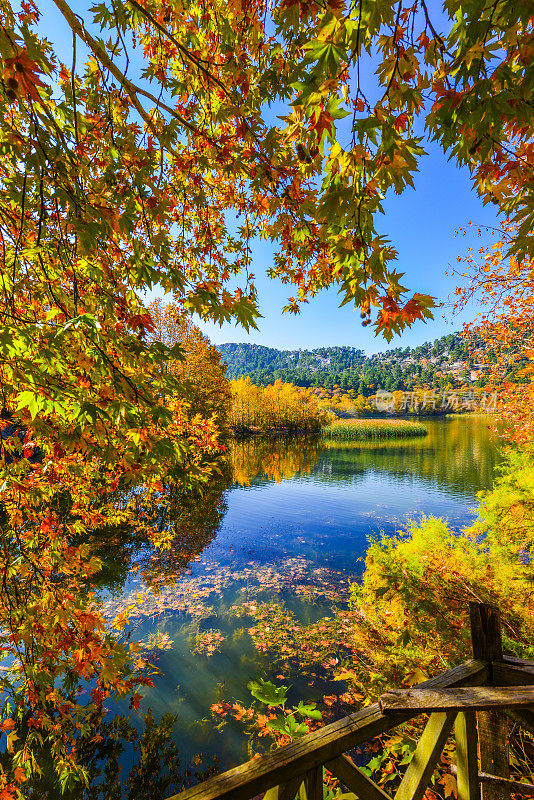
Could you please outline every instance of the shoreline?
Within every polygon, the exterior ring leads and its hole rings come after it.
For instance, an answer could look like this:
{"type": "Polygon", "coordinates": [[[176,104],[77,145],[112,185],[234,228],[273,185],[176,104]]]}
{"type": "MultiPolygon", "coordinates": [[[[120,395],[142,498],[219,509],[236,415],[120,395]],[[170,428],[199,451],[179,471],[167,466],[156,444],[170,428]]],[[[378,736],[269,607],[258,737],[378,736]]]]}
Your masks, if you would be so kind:
{"type": "MultiPolygon", "coordinates": [[[[250,427],[241,426],[232,428],[230,438],[235,441],[242,441],[252,438],[289,438],[295,436],[313,436],[320,437],[327,425],[317,430],[306,428],[272,427],[268,428],[250,427]]],[[[496,416],[489,412],[467,411],[456,411],[458,412],[439,413],[399,414],[375,413],[351,417],[341,417],[333,422],[342,422],[346,420],[374,421],[381,420],[404,420],[416,422],[419,420],[446,419],[477,416],[496,416]]]]}
{"type": "Polygon", "coordinates": [[[280,437],[288,437],[300,435],[319,436],[322,430],[312,430],[304,428],[268,428],[246,427],[232,428],[231,438],[237,441],[240,441],[251,438],[259,438],[263,436],[271,438],[280,437]]]}

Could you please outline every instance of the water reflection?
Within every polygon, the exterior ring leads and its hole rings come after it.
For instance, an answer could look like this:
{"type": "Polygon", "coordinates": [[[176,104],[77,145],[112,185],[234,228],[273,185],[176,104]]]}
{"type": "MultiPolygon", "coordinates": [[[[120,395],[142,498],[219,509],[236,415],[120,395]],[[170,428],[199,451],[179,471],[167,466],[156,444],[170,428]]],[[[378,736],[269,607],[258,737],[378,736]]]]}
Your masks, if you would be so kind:
{"type": "Polygon", "coordinates": [[[91,536],[92,553],[102,561],[102,571],[91,579],[97,588],[114,597],[120,596],[134,573],[140,573],[145,585],[153,588],[178,581],[183,571],[212,541],[222,525],[227,509],[226,493],[231,484],[230,473],[227,469],[224,474],[217,476],[199,490],[186,492],[177,490],[169,492],[165,505],[158,504],[156,499],[149,508],[139,497],[139,513],[143,513],[157,531],[170,534],[169,547],[163,549],[155,546],[150,538],[142,532],[132,532],[128,527],[100,528],[91,536]]]}
{"type": "Polygon", "coordinates": [[[298,475],[309,475],[316,466],[319,456],[323,449],[323,444],[318,436],[297,436],[293,437],[253,438],[233,443],[229,457],[232,479],[233,483],[243,487],[268,481],[280,481],[284,479],[290,479],[298,475]]]}
{"type": "Polygon", "coordinates": [[[172,530],[172,539],[169,548],[159,549],[147,545],[137,553],[137,562],[145,585],[154,588],[162,584],[169,585],[178,581],[184,569],[204,550],[217,534],[224,519],[227,509],[226,491],[230,484],[230,472],[215,478],[200,491],[185,493],[177,492],[170,497],[170,502],[158,519],[157,525],[160,530],[172,530]]]}
{"type": "Polygon", "coordinates": [[[493,422],[490,418],[465,416],[424,420],[429,434],[411,439],[355,442],[322,440],[318,437],[303,437],[260,439],[254,438],[232,444],[230,455],[230,465],[233,484],[244,487],[308,476],[317,482],[342,481],[353,482],[370,470],[398,477],[406,476],[430,481],[448,493],[455,494],[467,492],[474,495],[480,490],[491,487],[496,465],[499,461],[498,438],[491,429],[493,422]]]}
{"type": "Polygon", "coordinates": [[[499,462],[498,437],[490,428],[491,420],[484,417],[470,417],[466,416],[424,421],[428,431],[428,436],[405,440],[389,440],[379,443],[375,442],[339,443],[327,441],[316,474],[329,480],[338,478],[344,480],[348,474],[373,470],[400,478],[408,476],[432,483],[449,494],[456,495],[467,493],[474,495],[479,491],[491,487],[496,467],[499,462]]]}
{"type": "MultiPolygon", "coordinates": [[[[158,552],[147,539],[129,537],[126,531],[104,532],[95,543],[106,563],[100,582],[105,607],[113,614],[118,604],[132,602],[139,593],[143,599],[132,614],[132,637],[142,642],[157,660],[163,675],[145,697],[142,706],[159,720],[166,711],[177,715],[171,735],[179,750],[184,769],[191,769],[195,755],[202,751],[208,763],[217,754],[224,753],[223,768],[246,759],[246,744],[238,724],[219,733],[210,719],[210,707],[224,698],[247,700],[246,683],[259,675],[270,676],[270,662],[257,648],[248,632],[252,622],[240,611],[248,604],[282,603],[303,620],[314,614],[327,615],[330,604],[346,597],[349,580],[359,576],[369,534],[399,529],[411,515],[444,515],[456,526],[471,521],[477,492],[490,487],[498,459],[497,442],[485,418],[462,418],[427,421],[428,436],[412,440],[347,443],[323,442],[319,438],[253,439],[233,444],[229,457],[230,471],[200,493],[176,495],[166,511],[154,506],[152,517],[160,529],[173,531],[171,548],[158,552]]],[[[292,676],[291,681],[298,696],[314,698],[315,687],[292,676]]]]}
{"type": "MultiPolygon", "coordinates": [[[[77,737],[76,742],[77,757],[86,772],[86,781],[79,781],[71,785],[61,786],[50,766],[50,761],[39,752],[39,762],[43,769],[41,775],[36,772],[24,783],[22,796],[28,800],[93,800],[163,800],[184,787],[183,771],[180,764],[179,751],[173,730],[175,719],[171,714],[163,714],[158,721],[148,712],[143,716],[141,730],[137,730],[127,715],[119,714],[106,721],[99,715],[92,720],[94,735],[77,737]]],[[[0,755],[0,765],[8,754],[4,753],[0,755]]]]}

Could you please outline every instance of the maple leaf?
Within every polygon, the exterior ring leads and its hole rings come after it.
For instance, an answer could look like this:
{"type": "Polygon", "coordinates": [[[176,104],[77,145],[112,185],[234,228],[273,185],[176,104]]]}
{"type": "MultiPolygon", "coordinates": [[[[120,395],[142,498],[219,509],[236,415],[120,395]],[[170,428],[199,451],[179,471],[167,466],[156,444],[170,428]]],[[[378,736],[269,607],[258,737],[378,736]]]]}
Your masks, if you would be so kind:
{"type": "Polygon", "coordinates": [[[394,124],[395,130],[405,131],[408,126],[409,117],[407,113],[403,111],[397,118],[394,124]]]}
{"type": "Polygon", "coordinates": [[[312,121],[311,128],[316,131],[319,141],[321,141],[324,133],[331,137],[334,135],[335,129],[333,118],[330,113],[323,108],[320,108],[315,114],[312,121]]]}
{"type": "Polygon", "coordinates": [[[329,696],[323,696],[323,701],[327,706],[331,706],[336,702],[338,698],[337,695],[333,695],[329,696]]]}
{"type": "Polygon", "coordinates": [[[424,670],[419,667],[417,667],[412,670],[406,674],[405,678],[403,683],[408,686],[414,686],[428,679],[428,675],[424,670]]]}
{"type": "Polygon", "coordinates": [[[342,11],[345,7],[345,0],[327,0],[327,5],[333,13],[337,14],[342,11]]]}
{"type": "Polygon", "coordinates": [[[430,42],[425,30],[419,36],[417,40],[420,45],[421,46],[426,49],[430,42]]]}
{"type": "Polygon", "coordinates": [[[25,99],[39,100],[40,96],[37,87],[44,87],[46,86],[37,75],[43,71],[38,63],[28,58],[26,47],[19,54],[11,58],[5,59],[5,76],[8,87],[15,93],[20,92],[25,99]]]}
{"type": "Polygon", "coordinates": [[[454,775],[447,773],[443,776],[440,782],[444,788],[444,793],[446,798],[451,796],[456,798],[458,795],[457,779],[454,775]]]}
{"type": "Polygon", "coordinates": [[[16,767],[14,771],[14,777],[18,784],[25,782],[27,778],[25,769],[22,767],[16,767]]]}

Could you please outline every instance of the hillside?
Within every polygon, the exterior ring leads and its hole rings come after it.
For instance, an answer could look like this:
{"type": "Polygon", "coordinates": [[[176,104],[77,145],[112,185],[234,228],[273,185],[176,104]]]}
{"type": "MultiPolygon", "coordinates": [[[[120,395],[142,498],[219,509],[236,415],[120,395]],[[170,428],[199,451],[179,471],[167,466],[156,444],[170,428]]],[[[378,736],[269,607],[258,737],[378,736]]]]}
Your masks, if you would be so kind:
{"type": "Polygon", "coordinates": [[[476,385],[483,383],[482,368],[476,357],[476,348],[460,335],[450,334],[435,341],[426,343],[415,348],[397,348],[367,357],[362,350],[347,346],[325,347],[312,350],[280,350],[259,345],[231,343],[220,345],[219,349],[228,367],[227,376],[232,379],[247,375],[257,384],[267,384],[279,379],[304,387],[320,386],[331,389],[336,386],[346,391],[351,391],[368,396],[378,388],[390,390],[408,390],[424,384],[436,388],[448,385],[458,386],[466,383],[476,385]]]}

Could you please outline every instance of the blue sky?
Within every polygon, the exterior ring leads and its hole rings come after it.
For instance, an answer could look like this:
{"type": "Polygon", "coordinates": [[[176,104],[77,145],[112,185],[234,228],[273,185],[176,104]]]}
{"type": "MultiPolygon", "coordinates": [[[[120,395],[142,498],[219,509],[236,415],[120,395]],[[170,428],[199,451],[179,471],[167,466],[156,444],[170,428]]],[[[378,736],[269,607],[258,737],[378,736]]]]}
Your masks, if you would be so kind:
{"type": "MultiPolygon", "coordinates": [[[[446,273],[456,266],[456,256],[465,253],[470,245],[476,250],[481,244],[474,231],[465,236],[455,237],[455,231],[467,225],[470,220],[475,224],[496,225],[497,219],[494,206],[484,206],[473,189],[468,171],[449,161],[437,145],[427,145],[428,155],[422,161],[414,182],[416,189],[408,189],[401,195],[388,196],[385,203],[385,216],[376,220],[378,231],[388,235],[399,252],[398,269],[406,274],[402,283],[411,290],[430,294],[446,304],[458,282],[446,273]]],[[[280,313],[284,303],[293,292],[291,287],[265,277],[265,271],[272,257],[272,249],[260,241],[255,248],[253,270],[256,277],[263,319],[259,320],[259,330],[246,333],[243,329],[228,325],[222,327],[200,323],[201,327],[214,343],[235,342],[250,342],[283,349],[311,349],[322,346],[351,345],[372,353],[399,346],[414,346],[460,329],[463,319],[473,318],[477,311],[473,306],[465,316],[453,316],[450,306],[436,309],[433,321],[418,323],[388,344],[382,337],[375,337],[372,327],[362,328],[359,312],[350,306],[338,307],[340,299],[335,289],[324,292],[302,308],[302,314],[295,316],[280,313]]]]}
{"type": "MultiPolygon", "coordinates": [[[[388,236],[399,253],[398,269],[406,274],[402,283],[411,290],[434,295],[439,302],[446,302],[453,294],[456,284],[454,277],[445,275],[456,265],[456,256],[465,253],[470,244],[475,250],[480,244],[473,231],[468,237],[455,237],[455,231],[472,221],[476,224],[495,225],[497,220],[494,206],[483,206],[473,189],[468,171],[456,167],[435,143],[427,143],[428,155],[421,160],[420,171],[415,177],[415,189],[408,189],[400,196],[392,194],[385,199],[385,216],[376,220],[377,231],[388,236]]],[[[295,288],[265,277],[275,249],[270,244],[259,241],[255,243],[252,271],[256,277],[262,317],[258,322],[259,330],[248,333],[243,329],[232,325],[218,326],[196,321],[214,343],[235,342],[250,342],[283,349],[311,349],[322,346],[341,345],[355,346],[371,353],[398,346],[414,346],[460,329],[463,319],[473,318],[477,308],[470,309],[468,315],[453,317],[450,306],[436,309],[434,321],[417,324],[389,344],[382,337],[375,337],[372,327],[362,328],[359,312],[348,305],[339,309],[339,297],[335,289],[324,292],[304,306],[299,316],[284,314],[280,311],[295,288]]],[[[44,0],[40,5],[45,12],[41,24],[42,31],[55,43],[61,56],[70,61],[71,35],[65,22],[51,0],[44,0]]],[[[86,0],[79,0],[72,5],[90,25],[91,15],[86,0]]],[[[430,4],[433,14],[442,14],[440,0],[431,0],[430,4]]],[[[373,66],[371,61],[365,68],[366,76],[372,83],[373,66]]],[[[79,41],[79,63],[83,62],[86,49],[79,41]]],[[[272,116],[282,110],[271,108],[272,116]]]]}

